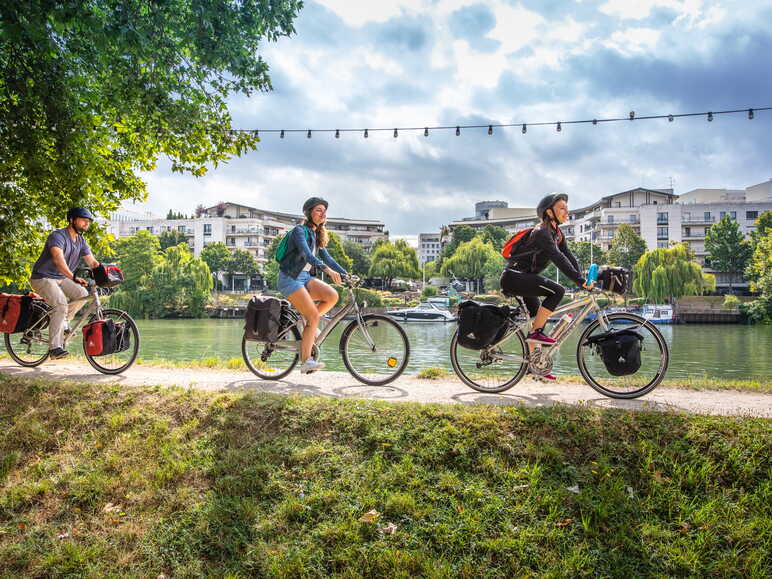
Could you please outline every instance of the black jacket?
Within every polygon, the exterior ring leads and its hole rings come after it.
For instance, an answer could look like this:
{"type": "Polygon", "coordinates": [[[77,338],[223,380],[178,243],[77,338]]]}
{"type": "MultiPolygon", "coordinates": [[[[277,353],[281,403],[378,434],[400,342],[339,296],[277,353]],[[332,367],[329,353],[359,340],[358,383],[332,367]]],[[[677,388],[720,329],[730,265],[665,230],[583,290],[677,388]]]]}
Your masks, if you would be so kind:
{"type": "Polygon", "coordinates": [[[578,286],[582,286],[585,282],[577,262],[567,245],[564,235],[559,231],[553,231],[545,226],[538,225],[531,231],[527,240],[518,249],[518,253],[509,259],[509,266],[524,273],[541,273],[552,261],[558,269],[578,286]]]}

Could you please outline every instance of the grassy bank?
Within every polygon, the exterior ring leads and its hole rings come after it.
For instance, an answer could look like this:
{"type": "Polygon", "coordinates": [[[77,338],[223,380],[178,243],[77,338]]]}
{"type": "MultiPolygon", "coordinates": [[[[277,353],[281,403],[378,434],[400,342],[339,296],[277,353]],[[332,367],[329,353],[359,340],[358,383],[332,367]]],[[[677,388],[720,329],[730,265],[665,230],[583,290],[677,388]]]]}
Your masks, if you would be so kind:
{"type": "Polygon", "coordinates": [[[398,404],[267,395],[212,394],[189,390],[45,383],[0,377],[0,540],[0,573],[9,576],[138,576],[383,577],[507,577],[539,574],[620,576],[667,575],[764,577],[770,575],[770,450],[772,422],[761,419],[738,419],[567,407],[539,409],[398,404]]]}

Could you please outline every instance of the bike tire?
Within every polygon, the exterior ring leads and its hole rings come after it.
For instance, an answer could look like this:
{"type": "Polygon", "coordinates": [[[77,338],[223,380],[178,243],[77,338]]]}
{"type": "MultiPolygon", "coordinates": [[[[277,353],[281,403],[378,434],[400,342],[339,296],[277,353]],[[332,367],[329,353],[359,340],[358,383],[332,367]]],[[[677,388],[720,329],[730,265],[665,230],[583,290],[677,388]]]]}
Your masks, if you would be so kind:
{"type": "MultiPolygon", "coordinates": [[[[380,386],[390,383],[398,378],[404,371],[409,361],[410,351],[409,340],[403,328],[396,322],[387,316],[376,314],[368,314],[361,317],[366,325],[376,322],[395,329],[403,344],[404,350],[401,354],[401,361],[396,357],[397,363],[392,373],[384,377],[376,379],[370,378],[364,375],[358,370],[354,368],[349,351],[352,336],[359,327],[358,320],[354,320],[346,327],[341,335],[339,346],[342,359],[347,369],[355,379],[367,385],[380,386]]],[[[393,358],[393,350],[389,359],[393,358]]]]}
{"type": "Polygon", "coordinates": [[[17,345],[13,345],[14,335],[20,338],[19,334],[15,334],[4,333],[4,341],[6,350],[11,358],[19,365],[25,367],[37,367],[47,360],[49,356],[49,351],[48,347],[45,348],[45,352],[39,358],[29,361],[22,358],[15,352],[14,348],[21,346],[17,339],[17,345]]]}
{"type": "MultiPolygon", "coordinates": [[[[450,352],[451,364],[455,373],[464,384],[477,391],[484,393],[501,393],[511,388],[521,380],[525,375],[528,369],[528,363],[521,363],[520,368],[514,374],[511,379],[497,386],[486,386],[477,382],[464,371],[459,361],[459,350],[466,352],[475,352],[463,347],[458,344],[458,328],[454,333],[450,345],[450,352]]],[[[517,339],[525,356],[528,352],[528,347],[525,341],[525,337],[521,330],[517,330],[507,340],[517,339]]]]}
{"type": "MultiPolygon", "coordinates": [[[[299,360],[299,350],[292,359],[286,369],[278,373],[272,374],[263,373],[252,361],[248,351],[249,344],[262,344],[266,349],[272,343],[251,340],[247,340],[245,334],[242,339],[242,355],[247,368],[254,374],[260,378],[266,380],[279,380],[287,376],[295,367],[299,360]]],[[[301,340],[301,334],[296,325],[290,328],[296,342],[299,344],[301,340]]]]}
{"type": "Polygon", "coordinates": [[[669,350],[666,342],[660,331],[655,325],[644,318],[635,314],[625,313],[613,313],[605,316],[611,322],[622,319],[636,322],[640,324],[655,337],[661,352],[660,365],[653,379],[640,388],[627,392],[616,391],[602,385],[593,378],[584,359],[582,346],[585,341],[600,324],[597,319],[590,323],[580,335],[577,346],[577,365],[582,376],[589,385],[598,392],[607,397],[618,399],[632,399],[640,397],[654,390],[663,380],[669,365],[669,350]]]}
{"type": "Polygon", "coordinates": [[[101,373],[108,375],[115,375],[120,374],[132,366],[138,356],[140,344],[140,334],[137,325],[131,316],[126,311],[115,309],[106,308],[102,310],[102,317],[115,316],[127,324],[132,334],[131,351],[128,360],[117,368],[112,368],[102,365],[99,361],[104,356],[92,356],[86,353],[85,348],[85,343],[83,344],[84,354],[87,360],[92,367],[101,373]]]}

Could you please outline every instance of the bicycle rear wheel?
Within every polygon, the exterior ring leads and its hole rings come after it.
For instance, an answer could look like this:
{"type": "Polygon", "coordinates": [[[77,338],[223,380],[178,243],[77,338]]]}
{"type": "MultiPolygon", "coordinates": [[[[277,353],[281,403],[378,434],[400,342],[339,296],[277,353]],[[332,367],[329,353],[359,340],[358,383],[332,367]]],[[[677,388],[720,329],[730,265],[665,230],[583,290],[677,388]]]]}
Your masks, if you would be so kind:
{"type": "Polygon", "coordinates": [[[666,341],[654,324],[635,314],[623,313],[606,314],[610,327],[617,330],[634,327],[639,334],[643,337],[640,368],[633,374],[621,376],[611,374],[593,345],[586,344],[588,338],[604,332],[598,320],[593,321],[580,336],[577,347],[577,361],[580,372],[589,385],[604,396],[621,399],[630,399],[642,396],[652,391],[663,380],[669,364],[669,353],[666,341]]]}
{"type": "Polygon", "coordinates": [[[355,379],[367,385],[384,385],[390,383],[403,373],[409,361],[410,348],[407,336],[402,327],[391,319],[383,315],[369,314],[362,317],[364,323],[362,327],[356,319],[346,327],[341,335],[340,346],[341,356],[346,367],[355,379]]]}
{"type": "Polygon", "coordinates": [[[245,335],[242,340],[242,353],[245,363],[251,372],[262,379],[271,380],[278,380],[286,376],[293,370],[299,359],[299,351],[301,336],[297,326],[293,326],[290,331],[285,333],[278,342],[268,342],[247,340],[245,335]]]}
{"type": "Polygon", "coordinates": [[[128,332],[125,336],[129,343],[124,342],[124,347],[121,351],[110,354],[96,356],[92,356],[85,352],[85,343],[84,346],[84,353],[86,358],[92,367],[103,374],[114,375],[122,373],[132,365],[137,358],[140,344],[140,336],[139,331],[134,321],[127,312],[115,309],[103,309],[102,312],[103,319],[111,319],[117,323],[125,324],[128,332]]]}
{"type": "Polygon", "coordinates": [[[489,393],[498,393],[508,390],[522,379],[528,368],[528,347],[522,332],[518,330],[509,335],[504,341],[493,348],[478,351],[465,348],[458,344],[458,330],[455,331],[450,346],[450,356],[452,366],[457,376],[468,386],[480,392],[489,393]]]}
{"type": "Polygon", "coordinates": [[[4,334],[4,339],[6,350],[12,359],[21,366],[28,367],[36,367],[49,358],[49,327],[50,319],[48,313],[51,308],[40,300],[34,300],[33,304],[35,321],[30,328],[22,332],[10,334],[4,334]]]}

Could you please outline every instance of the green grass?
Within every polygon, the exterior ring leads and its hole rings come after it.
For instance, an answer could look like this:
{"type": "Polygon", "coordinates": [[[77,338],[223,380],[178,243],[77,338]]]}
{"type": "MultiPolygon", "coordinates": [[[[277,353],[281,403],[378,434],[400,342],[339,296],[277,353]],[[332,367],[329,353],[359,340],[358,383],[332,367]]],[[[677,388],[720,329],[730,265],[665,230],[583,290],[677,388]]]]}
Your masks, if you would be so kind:
{"type": "Polygon", "coordinates": [[[449,376],[449,372],[443,368],[435,367],[428,367],[420,370],[416,376],[419,379],[433,380],[437,380],[441,378],[446,378],[449,376]]]}
{"type": "Polygon", "coordinates": [[[672,413],[628,412],[581,407],[527,408],[401,404],[305,397],[209,393],[182,389],[132,388],[0,378],[0,546],[0,576],[249,577],[412,577],[631,576],[769,576],[772,529],[769,449],[772,444],[772,422],[763,419],[706,417],[672,413]]]}

